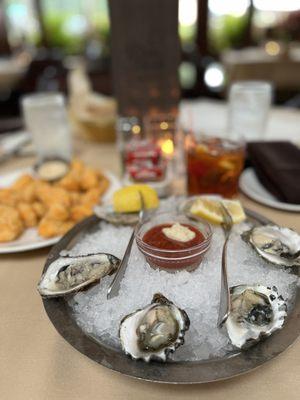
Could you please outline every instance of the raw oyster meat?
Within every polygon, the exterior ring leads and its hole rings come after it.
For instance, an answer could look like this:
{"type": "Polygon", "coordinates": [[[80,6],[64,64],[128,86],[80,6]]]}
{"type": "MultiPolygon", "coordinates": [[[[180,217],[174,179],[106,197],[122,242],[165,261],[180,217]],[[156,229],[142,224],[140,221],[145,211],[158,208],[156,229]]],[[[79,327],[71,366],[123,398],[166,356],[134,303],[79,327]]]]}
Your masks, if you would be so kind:
{"type": "Polygon", "coordinates": [[[169,353],[174,352],[176,348],[183,344],[185,332],[189,329],[190,321],[185,311],[180,309],[161,294],[155,294],[151,303],[142,309],[138,310],[122,319],[120,326],[119,335],[122,347],[125,353],[135,359],[142,359],[147,362],[154,359],[158,360],[165,361],[169,353]]]}
{"type": "Polygon", "coordinates": [[[64,252],[62,252],[60,257],[51,263],[48,268],[42,276],[38,285],[38,292],[44,297],[56,297],[63,296],[80,290],[91,284],[95,283],[105,276],[113,274],[117,270],[120,260],[116,257],[110,254],[100,253],[73,257],[64,252]]]}
{"type": "Polygon", "coordinates": [[[286,304],[281,296],[279,295],[275,286],[272,288],[257,284],[258,285],[241,285],[235,286],[230,289],[231,295],[231,311],[225,324],[230,339],[233,345],[238,348],[247,348],[266,337],[270,336],[273,332],[279,329],[283,326],[286,315],[286,304]]]}
{"type": "Polygon", "coordinates": [[[252,245],[259,255],[260,255],[265,259],[273,264],[285,266],[285,267],[300,266],[300,235],[296,232],[288,228],[276,226],[277,225],[265,225],[263,226],[259,226],[243,233],[242,236],[243,240],[252,245]]]}

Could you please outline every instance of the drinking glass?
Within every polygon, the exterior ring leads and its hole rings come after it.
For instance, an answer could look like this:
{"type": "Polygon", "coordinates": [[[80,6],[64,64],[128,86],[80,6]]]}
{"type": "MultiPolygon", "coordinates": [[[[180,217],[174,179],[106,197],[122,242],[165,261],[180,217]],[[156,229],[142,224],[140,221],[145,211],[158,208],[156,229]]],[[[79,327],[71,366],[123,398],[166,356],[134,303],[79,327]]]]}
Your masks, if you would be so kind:
{"type": "Polygon", "coordinates": [[[118,116],[116,125],[117,145],[118,150],[121,156],[121,162],[122,172],[126,174],[126,155],[128,146],[132,143],[141,142],[143,135],[142,126],[141,122],[139,118],[135,116],[118,116]]]}
{"type": "Polygon", "coordinates": [[[243,141],[234,141],[226,139],[214,137],[203,136],[197,139],[192,136],[188,136],[186,140],[187,172],[187,190],[189,195],[204,194],[218,194],[224,197],[229,198],[236,196],[238,192],[238,185],[239,177],[243,168],[245,153],[245,146],[243,141]]]}
{"type": "Polygon", "coordinates": [[[144,119],[145,135],[151,140],[155,141],[160,148],[163,158],[167,161],[168,169],[173,181],[173,190],[176,190],[174,186],[175,182],[180,186],[179,182],[184,181],[186,173],[185,168],[184,136],[184,132],[179,122],[177,113],[175,112],[153,114],[147,115],[144,119]]]}
{"type": "Polygon", "coordinates": [[[262,139],[265,130],[268,114],[270,108],[272,96],[272,86],[269,82],[263,81],[241,81],[233,84],[230,89],[229,96],[228,124],[227,128],[231,139],[237,139],[242,138],[248,141],[262,139]]]}
{"type": "Polygon", "coordinates": [[[22,99],[22,106],[26,127],[32,137],[33,142],[36,148],[38,161],[51,158],[61,158],[66,160],[70,160],[72,155],[71,134],[66,111],[64,95],[57,93],[39,93],[26,96],[22,99]]]}
{"type": "Polygon", "coordinates": [[[176,138],[177,128],[177,121],[176,116],[172,114],[159,113],[152,115],[147,115],[144,119],[144,124],[147,137],[151,140],[156,142],[161,149],[164,157],[170,161],[174,156],[176,138]]]}

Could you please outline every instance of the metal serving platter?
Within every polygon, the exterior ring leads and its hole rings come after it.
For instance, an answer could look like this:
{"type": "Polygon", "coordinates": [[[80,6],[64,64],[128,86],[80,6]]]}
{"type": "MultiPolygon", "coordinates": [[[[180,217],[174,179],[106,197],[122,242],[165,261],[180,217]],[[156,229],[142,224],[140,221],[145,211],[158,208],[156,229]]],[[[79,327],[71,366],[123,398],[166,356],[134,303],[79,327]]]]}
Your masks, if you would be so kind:
{"type": "MultiPolygon", "coordinates": [[[[60,335],[76,349],[80,352],[103,366],[128,376],[144,380],[161,383],[184,384],[206,383],[230,378],[251,371],[277,356],[289,347],[300,336],[300,288],[298,288],[294,307],[287,319],[284,328],[278,331],[266,340],[245,351],[232,354],[222,358],[205,360],[200,362],[180,362],[170,361],[166,363],[154,362],[146,363],[142,361],[133,361],[123,353],[100,342],[85,334],[75,321],[70,308],[64,298],[50,299],[43,299],[44,306],[49,318],[60,335]]],[[[66,248],[70,249],[79,240],[81,235],[94,228],[100,220],[95,216],[91,216],[78,224],[63,237],[51,250],[45,265],[44,271],[48,268],[49,264],[59,256],[60,251],[66,248]]],[[[264,224],[272,222],[254,211],[246,210],[247,218],[256,224],[264,224]]]]}

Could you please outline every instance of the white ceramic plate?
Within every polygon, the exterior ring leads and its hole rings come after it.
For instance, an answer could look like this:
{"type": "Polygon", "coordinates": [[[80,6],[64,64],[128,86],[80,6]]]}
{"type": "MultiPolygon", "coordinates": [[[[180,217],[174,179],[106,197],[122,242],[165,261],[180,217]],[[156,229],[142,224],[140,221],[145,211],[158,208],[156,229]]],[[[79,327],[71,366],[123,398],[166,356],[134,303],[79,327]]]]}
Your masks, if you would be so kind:
{"type": "Polygon", "coordinates": [[[253,168],[247,168],[242,174],[240,178],[239,184],[240,188],[247,196],[256,201],[264,205],[286,211],[300,212],[300,204],[293,204],[281,202],[276,199],[260,182],[257,177],[253,168]]]}
{"type": "MultiPolygon", "coordinates": [[[[59,241],[61,237],[56,237],[48,239],[39,236],[36,228],[25,229],[24,233],[17,239],[17,240],[5,243],[0,243],[0,254],[5,254],[21,252],[33,250],[42,248],[47,247],[53,245],[59,241]]],[[[4,175],[0,175],[0,186],[1,188],[10,186],[17,178],[23,174],[27,173],[32,174],[33,170],[30,168],[23,168],[4,175]]],[[[105,175],[110,181],[110,186],[108,190],[103,197],[103,203],[109,203],[115,190],[119,189],[121,186],[119,179],[113,174],[109,172],[105,171],[105,175]]]]}

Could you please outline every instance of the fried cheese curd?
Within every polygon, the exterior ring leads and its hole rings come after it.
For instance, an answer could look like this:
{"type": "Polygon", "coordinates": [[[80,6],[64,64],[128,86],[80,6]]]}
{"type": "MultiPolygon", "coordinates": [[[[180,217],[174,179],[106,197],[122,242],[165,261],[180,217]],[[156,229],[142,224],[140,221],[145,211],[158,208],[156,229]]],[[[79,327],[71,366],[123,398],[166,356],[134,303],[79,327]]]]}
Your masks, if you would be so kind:
{"type": "Polygon", "coordinates": [[[81,160],[74,159],[67,174],[61,179],[53,183],[51,183],[37,179],[28,174],[25,174],[18,178],[10,187],[0,189],[0,242],[8,242],[16,239],[23,233],[26,228],[36,227],[40,236],[47,238],[63,235],[79,221],[89,216],[93,213],[93,207],[100,202],[102,197],[105,193],[109,186],[109,181],[102,173],[90,167],[85,166],[81,160]]]}

